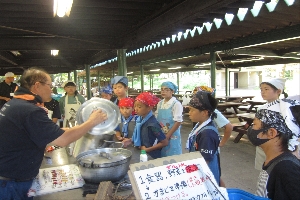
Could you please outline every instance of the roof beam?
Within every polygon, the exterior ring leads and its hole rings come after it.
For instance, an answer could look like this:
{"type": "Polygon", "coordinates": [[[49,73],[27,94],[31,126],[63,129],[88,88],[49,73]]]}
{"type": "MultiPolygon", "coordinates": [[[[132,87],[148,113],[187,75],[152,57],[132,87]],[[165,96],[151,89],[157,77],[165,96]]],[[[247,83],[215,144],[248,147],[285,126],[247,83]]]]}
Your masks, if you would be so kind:
{"type": "Polygon", "coordinates": [[[183,2],[177,6],[176,6],[168,11],[167,14],[154,18],[150,21],[146,22],[134,33],[130,32],[126,40],[127,42],[124,46],[131,46],[132,43],[137,43],[146,39],[148,39],[157,35],[163,34],[167,30],[172,30],[172,28],[177,27],[181,24],[184,24],[202,16],[206,13],[209,13],[209,11],[226,5],[232,2],[234,2],[237,0],[209,0],[211,1],[203,0],[189,0],[183,2]]]}
{"type": "Polygon", "coordinates": [[[117,47],[112,47],[108,44],[106,39],[104,38],[97,42],[83,40],[72,38],[68,38],[46,37],[38,36],[40,37],[11,37],[7,38],[1,37],[0,40],[0,51],[12,51],[16,50],[20,51],[25,50],[52,50],[50,49],[67,50],[71,49],[74,50],[95,50],[110,49],[114,49],[117,47]]]}
{"type": "Polygon", "coordinates": [[[238,55],[244,55],[261,56],[278,56],[277,54],[270,50],[259,48],[246,48],[242,49],[233,49],[232,53],[238,55]]]}
{"type": "Polygon", "coordinates": [[[9,53],[4,52],[0,52],[0,59],[6,62],[16,66],[17,65],[18,65],[17,61],[16,60],[13,56],[8,54],[9,53]]]}
{"type": "Polygon", "coordinates": [[[298,24],[298,25],[286,27],[285,28],[272,30],[268,32],[264,32],[244,37],[237,38],[227,41],[224,42],[205,45],[195,49],[191,49],[177,53],[158,57],[141,62],[141,64],[149,64],[157,62],[159,62],[167,60],[171,60],[174,58],[179,58],[191,56],[200,55],[206,53],[210,53],[210,51],[216,51],[237,50],[234,48],[239,48],[255,44],[258,44],[268,42],[290,38],[295,37],[299,37],[300,28],[300,24],[298,24]]]}
{"type": "Polygon", "coordinates": [[[247,67],[254,67],[270,65],[282,64],[299,63],[300,63],[300,59],[276,59],[272,60],[265,60],[253,62],[237,63],[236,63],[232,65],[227,65],[229,69],[230,68],[247,67]]]}

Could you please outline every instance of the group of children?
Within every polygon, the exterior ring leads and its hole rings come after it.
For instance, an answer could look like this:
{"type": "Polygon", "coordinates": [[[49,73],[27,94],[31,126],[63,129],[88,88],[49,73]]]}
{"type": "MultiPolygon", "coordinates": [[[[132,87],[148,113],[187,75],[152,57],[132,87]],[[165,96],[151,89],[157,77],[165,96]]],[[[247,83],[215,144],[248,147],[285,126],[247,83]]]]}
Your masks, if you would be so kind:
{"type": "MultiPolygon", "coordinates": [[[[297,100],[279,99],[279,97],[283,92],[285,79],[273,79],[260,84],[262,98],[268,102],[258,110],[252,125],[248,129],[248,137],[251,143],[257,146],[257,151],[255,163],[256,168],[263,169],[259,178],[257,195],[274,199],[284,199],[288,197],[300,196],[299,188],[300,176],[300,161],[290,152],[298,153],[298,139],[300,135],[300,128],[299,130],[300,118],[299,111],[300,104],[297,100]]],[[[147,153],[150,160],[162,157],[182,154],[180,130],[182,119],[183,108],[180,102],[173,96],[178,90],[177,86],[173,83],[168,81],[161,84],[161,100],[151,93],[147,92],[140,93],[135,99],[127,97],[128,83],[127,77],[121,76],[116,76],[111,81],[112,87],[108,86],[101,89],[101,97],[110,100],[120,107],[121,119],[121,123],[116,129],[116,139],[120,141],[133,152],[132,160],[138,162],[140,151],[144,149],[147,153]]],[[[232,130],[232,126],[228,120],[216,109],[218,104],[217,100],[213,97],[214,89],[205,86],[195,87],[193,96],[188,104],[189,110],[189,117],[194,124],[194,127],[188,137],[186,147],[190,152],[199,151],[207,163],[217,182],[224,187],[221,177],[219,153],[219,147],[224,145],[230,136],[232,130]],[[218,128],[225,127],[223,139],[221,141],[218,129],[218,128]]],[[[78,97],[76,90],[73,92],[75,85],[69,82],[65,86],[66,96],[60,99],[60,105],[65,114],[66,104],[79,104],[84,102],[84,98],[78,97]]]]}
{"type": "MultiPolygon", "coordinates": [[[[263,162],[259,164],[262,171],[259,178],[257,195],[274,199],[284,199],[288,196],[291,200],[295,195],[300,196],[299,190],[300,174],[300,161],[290,152],[297,152],[298,140],[300,133],[299,125],[300,121],[299,109],[300,105],[298,101],[286,99],[279,100],[280,93],[284,93],[284,79],[273,79],[269,81],[261,83],[260,87],[262,96],[268,103],[260,108],[256,114],[253,125],[248,130],[248,138],[254,145],[261,148],[266,156],[261,159],[263,162]]],[[[182,106],[178,100],[172,96],[179,89],[171,82],[164,82],[161,86],[161,90],[162,100],[157,99],[155,95],[145,92],[136,97],[135,101],[126,97],[119,99],[119,105],[122,116],[122,130],[116,133],[118,140],[122,140],[125,146],[132,144],[140,149],[144,149],[152,159],[161,157],[181,154],[181,146],[180,127],[182,120],[182,106]],[[133,126],[125,128],[131,119],[133,126]],[[153,108],[157,106],[155,116],[153,113],[153,108]]],[[[232,127],[229,121],[216,109],[218,104],[217,100],[213,97],[214,89],[204,86],[195,88],[195,93],[189,103],[189,117],[191,121],[196,123],[188,137],[187,146],[189,152],[195,151],[199,151],[207,163],[217,182],[222,186],[219,152],[219,147],[224,145],[230,136],[232,127]],[[220,127],[225,127],[224,141],[220,146],[220,137],[218,131],[220,127]]],[[[138,155],[140,151],[136,151],[138,155]]]]}
{"type": "MultiPolygon", "coordinates": [[[[161,84],[161,91],[162,101],[150,92],[144,92],[138,95],[134,100],[126,96],[128,82],[126,77],[117,76],[111,81],[116,98],[111,100],[119,106],[122,118],[120,126],[116,130],[116,136],[117,140],[122,141],[125,147],[130,148],[133,153],[133,159],[137,161],[141,149],[147,152],[149,159],[154,159],[162,157],[182,154],[180,129],[183,119],[182,115],[183,111],[183,105],[172,95],[177,92],[178,88],[174,83],[168,81],[161,84]]],[[[219,120],[220,127],[226,127],[229,122],[221,113],[216,110],[217,105],[217,101],[213,98],[211,88],[200,87],[190,102],[189,106],[190,110],[189,115],[191,120],[197,124],[189,136],[187,148],[189,152],[196,151],[200,152],[208,164],[218,183],[220,183],[220,168],[219,153],[218,149],[220,144],[220,139],[218,130],[213,121],[212,121],[216,115],[220,115],[219,120]]],[[[232,127],[228,126],[227,131],[229,135],[226,140],[229,138],[232,127]]]]}

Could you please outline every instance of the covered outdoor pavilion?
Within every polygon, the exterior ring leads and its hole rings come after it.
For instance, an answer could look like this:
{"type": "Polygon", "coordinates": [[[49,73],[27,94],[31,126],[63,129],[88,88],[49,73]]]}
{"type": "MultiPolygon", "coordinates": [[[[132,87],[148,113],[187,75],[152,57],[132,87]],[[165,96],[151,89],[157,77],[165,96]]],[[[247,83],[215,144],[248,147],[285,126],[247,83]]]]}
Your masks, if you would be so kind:
{"type": "MultiPolygon", "coordinates": [[[[259,1],[236,0],[208,1],[191,0],[185,1],[125,1],[114,3],[107,1],[96,2],[90,1],[74,1],[70,17],[64,18],[52,17],[51,3],[47,2],[14,0],[16,1],[1,1],[0,11],[0,74],[4,74],[8,70],[20,75],[23,70],[32,66],[42,67],[51,73],[74,72],[77,79],[77,70],[85,70],[79,76],[86,76],[88,84],[90,77],[94,73],[101,77],[110,77],[114,74],[125,75],[130,71],[134,75],[140,75],[149,74],[151,69],[160,69],[159,73],[170,72],[169,68],[182,67],[171,70],[175,72],[206,69],[210,69],[212,78],[211,87],[215,86],[215,71],[223,67],[228,75],[231,68],[291,63],[299,63],[300,24],[299,7],[299,0],[259,1]],[[50,56],[50,49],[59,49],[60,53],[58,57],[50,56]]],[[[228,86],[229,77],[227,74],[226,85],[228,86]]]]}
{"type": "MultiPolygon", "coordinates": [[[[211,86],[215,87],[215,73],[217,69],[225,68],[226,74],[226,95],[230,94],[228,83],[230,78],[229,73],[231,69],[238,69],[242,67],[248,67],[269,65],[295,63],[300,63],[299,46],[300,42],[299,38],[299,25],[293,26],[288,26],[281,29],[277,28],[269,31],[262,29],[264,31],[259,33],[235,38],[201,46],[198,45],[218,37],[227,33],[238,34],[238,28],[242,33],[248,26],[250,31],[257,29],[259,23],[261,27],[271,26],[271,24],[265,25],[264,23],[278,15],[289,12],[285,9],[291,8],[283,1],[279,2],[271,13],[270,8],[265,4],[255,17],[255,11],[247,12],[243,18],[237,15],[233,19],[231,23],[223,21],[219,26],[215,19],[209,29],[205,23],[202,28],[197,27],[193,36],[193,30],[186,30],[186,37],[183,33],[180,37],[180,33],[164,44],[162,48],[166,48],[170,51],[176,50],[176,52],[146,60],[135,62],[142,56],[136,50],[126,54],[126,62],[124,65],[117,57],[95,65],[91,67],[91,74],[98,77],[112,77],[116,72],[123,71],[132,73],[126,76],[134,76],[139,75],[143,80],[144,74],[167,73],[174,73],[190,71],[206,70],[210,70],[212,79],[211,86]],[[186,49],[186,46],[190,46],[194,48],[186,49]],[[125,70],[121,67],[128,66],[125,70]],[[155,68],[160,71],[154,72],[155,68]]],[[[153,54],[161,47],[157,47],[158,42],[156,45],[148,46],[145,51],[146,54],[153,54]]],[[[141,80],[141,87],[143,91],[144,84],[141,80]]],[[[81,72],[80,76],[85,76],[85,72],[81,72]]],[[[274,26],[279,22],[275,21],[274,26]]]]}

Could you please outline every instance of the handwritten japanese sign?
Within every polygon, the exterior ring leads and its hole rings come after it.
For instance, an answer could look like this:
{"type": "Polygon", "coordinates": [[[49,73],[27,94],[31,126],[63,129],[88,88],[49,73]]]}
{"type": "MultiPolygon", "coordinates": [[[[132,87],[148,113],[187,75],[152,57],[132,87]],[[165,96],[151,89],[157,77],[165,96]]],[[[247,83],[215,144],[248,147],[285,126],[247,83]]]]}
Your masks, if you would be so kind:
{"type": "Polygon", "coordinates": [[[78,188],[83,186],[85,182],[81,176],[79,169],[75,164],[70,164],[72,165],[66,165],[58,167],[54,167],[41,169],[40,168],[38,176],[34,179],[33,183],[28,193],[28,196],[36,196],[55,192],[72,189],[74,188],[78,188]]]}
{"type": "Polygon", "coordinates": [[[153,199],[157,200],[184,199],[192,200],[209,199],[217,200],[222,199],[228,199],[227,194],[223,194],[224,190],[220,188],[216,182],[214,177],[203,158],[197,158],[197,159],[182,161],[175,163],[164,165],[143,170],[135,171],[133,174],[140,192],[141,198],[146,200],[153,199]]]}

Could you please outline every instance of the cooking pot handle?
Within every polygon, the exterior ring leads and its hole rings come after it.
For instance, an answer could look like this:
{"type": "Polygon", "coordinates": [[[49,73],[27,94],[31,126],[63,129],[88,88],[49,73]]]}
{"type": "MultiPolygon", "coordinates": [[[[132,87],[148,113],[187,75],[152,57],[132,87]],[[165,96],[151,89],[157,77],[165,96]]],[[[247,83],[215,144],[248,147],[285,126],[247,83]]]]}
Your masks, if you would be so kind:
{"type": "Polygon", "coordinates": [[[106,152],[100,152],[100,156],[106,158],[110,160],[111,159],[110,155],[106,152]]]}
{"type": "MultiPolygon", "coordinates": [[[[124,145],[122,142],[118,142],[114,141],[102,140],[106,143],[111,143],[116,144],[114,143],[118,144],[122,144],[121,147],[122,149],[124,145]]],[[[114,146],[113,145],[113,147],[114,147],[114,146]]]]}

